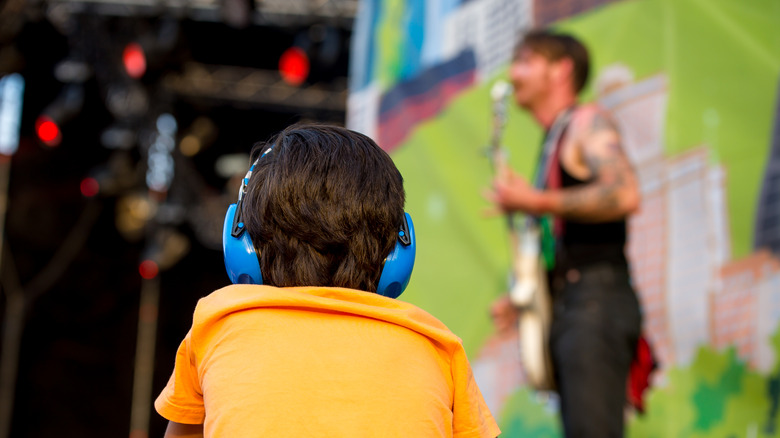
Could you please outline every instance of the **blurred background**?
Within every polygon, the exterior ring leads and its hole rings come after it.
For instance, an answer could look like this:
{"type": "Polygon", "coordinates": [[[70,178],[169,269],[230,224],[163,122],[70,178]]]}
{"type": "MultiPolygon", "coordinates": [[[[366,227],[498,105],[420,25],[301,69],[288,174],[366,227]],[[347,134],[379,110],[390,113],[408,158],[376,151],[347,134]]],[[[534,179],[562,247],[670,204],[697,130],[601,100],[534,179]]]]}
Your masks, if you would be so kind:
{"type": "MultiPolygon", "coordinates": [[[[97,436],[161,436],[166,425],[150,405],[169,377],[176,349],[189,327],[197,299],[228,283],[221,258],[221,227],[227,205],[233,201],[253,144],[297,121],[331,122],[365,132],[389,152],[406,179],[407,209],[414,217],[418,246],[414,276],[402,298],[429,311],[462,338],[482,392],[507,437],[561,437],[554,395],[528,390],[520,361],[516,326],[494,326],[490,306],[508,290],[510,250],[503,218],[484,218],[482,192],[492,179],[486,152],[492,125],[491,86],[505,78],[515,42],[529,29],[547,25],[579,37],[591,50],[592,72],[582,98],[598,101],[615,116],[641,184],[644,205],[631,220],[628,248],[634,282],[643,308],[644,330],[659,363],[645,397],[645,413],[628,412],[630,437],[780,437],[780,99],[780,2],[773,0],[174,0],[0,0],[0,278],[3,333],[0,361],[0,437],[97,436]]],[[[512,166],[528,177],[534,169],[542,133],[528,116],[510,104],[503,136],[512,166]]]]}
{"type": "Polygon", "coordinates": [[[0,395],[0,435],[4,437],[89,436],[146,436],[162,436],[165,424],[149,404],[167,381],[178,345],[188,328],[197,299],[228,283],[221,255],[221,228],[226,206],[236,200],[239,179],[246,173],[251,146],[292,123],[305,120],[344,124],[350,38],[358,1],[263,1],[239,0],[184,2],[130,1],[43,1],[11,0],[0,2],[0,44],[2,167],[3,252],[0,261],[2,292],[2,391],[0,395]]]}

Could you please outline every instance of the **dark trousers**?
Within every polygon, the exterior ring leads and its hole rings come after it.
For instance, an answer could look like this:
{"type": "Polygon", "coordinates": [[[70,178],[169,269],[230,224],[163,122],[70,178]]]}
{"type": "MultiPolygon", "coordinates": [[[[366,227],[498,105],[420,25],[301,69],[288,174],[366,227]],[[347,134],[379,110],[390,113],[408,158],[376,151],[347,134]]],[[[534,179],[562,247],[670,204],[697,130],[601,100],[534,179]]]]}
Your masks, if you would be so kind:
{"type": "Polygon", "coordinates": [[[638,300],[630,284],[628,270],[625,265],[602,262],[586,266],[574,267],[559,266],[551,280],[551,292],[553,296],[553,319],[550,337],[551,351],[560,400],[564,431],[567,438],[608,437],[623,437],[627,377],[640,332],[641,318],[638,300]]]}

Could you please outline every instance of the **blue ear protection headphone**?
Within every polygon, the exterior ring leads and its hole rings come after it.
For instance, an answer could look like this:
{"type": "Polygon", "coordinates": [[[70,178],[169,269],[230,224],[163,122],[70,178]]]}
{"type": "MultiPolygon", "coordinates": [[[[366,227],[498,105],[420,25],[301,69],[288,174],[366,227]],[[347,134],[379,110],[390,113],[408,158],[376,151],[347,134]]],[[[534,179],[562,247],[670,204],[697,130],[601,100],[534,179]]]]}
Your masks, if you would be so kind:
{"type": "MultiPolygon", "coordinates": [[[[243,197],[246,193],[248,183],[252,173],[259,160],[272,151],[273,146],[264,152],[253,164],[242,181],[237,203],[230,205],[226,214],[223,229],[223,249],[225,266],[230,280],[235,284],[263,284],[262,276],[258,257],[251,239],[241,218],[243,197]]],[[[384,261],[377,289],[378,294],[392,298],[397,298],[405,289],[409,282],[413,268],[416,252],[416,246],[414,228],[412,220],[408,213],[404,213],[404,217],[393,249],[384,261]]]]}

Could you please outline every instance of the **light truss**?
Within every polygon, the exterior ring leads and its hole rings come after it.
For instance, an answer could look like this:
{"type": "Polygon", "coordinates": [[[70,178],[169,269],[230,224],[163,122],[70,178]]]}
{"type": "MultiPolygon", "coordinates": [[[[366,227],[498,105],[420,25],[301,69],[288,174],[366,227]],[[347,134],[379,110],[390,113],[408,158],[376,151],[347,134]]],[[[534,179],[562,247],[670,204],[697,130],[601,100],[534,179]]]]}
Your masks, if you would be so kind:
{"type": "MultiPolygon", "coordinates": [[[[169,15],[201,21],[222,21],[222,2],[218,0],[45,0],[37,0],[52,8],[64,10],[63,13],[87,13],[120,16],[151,15],[169,15]]],[[[357,11],[359,0],[253,0],[255,5],[250,22],[255,25],[268,25],[285,26],[321,22],[344,27],[351,26],[357,11]]]]}
{"type": "Polygon", "coordinates": [[[169,73],[163,78],[162,85],[166,90],[183,97],[206,99],[210,100],[246,104],[260,108],[273,109],[297,112],[321,112],[344,113],[346,109],[347,93],[346,79],[300,87],[291,86],[281,80],[279,73],[275,71],[222,65],[217,66],[189,62],[184,65],[182,72],[169,73]]]}

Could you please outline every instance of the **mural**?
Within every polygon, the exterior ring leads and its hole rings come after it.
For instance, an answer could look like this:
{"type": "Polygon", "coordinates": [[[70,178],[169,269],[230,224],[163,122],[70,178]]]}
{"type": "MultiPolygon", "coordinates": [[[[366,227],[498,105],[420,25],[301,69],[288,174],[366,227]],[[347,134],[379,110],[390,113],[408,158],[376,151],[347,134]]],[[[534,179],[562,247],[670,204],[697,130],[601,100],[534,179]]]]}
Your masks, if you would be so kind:
{"type": "MultiPolygon", "coordinates": [[[[407,210],[414,216],[419,240],[418,261],[410,288],[403,297],[436,315],[464,340],[478,381],[492,411],[499,416],[505,436],[559,436],[555,395],[535,393],[523,387],[516,328],[493,326],[490,318],[491,304],[506,291],[509,251],[502,219],[483,216],[487,205],[480,193],[490,182],[490,166],[483,153],[490,131],[489,86],[505,76],[513,45],[524,30],[544,23],[579,36],[592,51],[592,80],[583,97],[598,101],[612,112],[624,135],[626,149],[640,177],[643,200],[641,211],[631,218],[628,251],[644,314],[644,328],[660,362],[644,415],[632,417],[627,433],[635,437],[702,436],[780,436],[777,414],[780,391],[780,152],[780,40],[775,36],[780,10],[773,1],[684,0],[564,1],[441,0],[424,2],[364,0],[356,27],[348,125],[371,135],[390,153],[404,175],[408,196],[407,210]]],[[[530,176],[542,135],[525,114],[512,108],[504,135],[513,168],[530,176]]]]}

